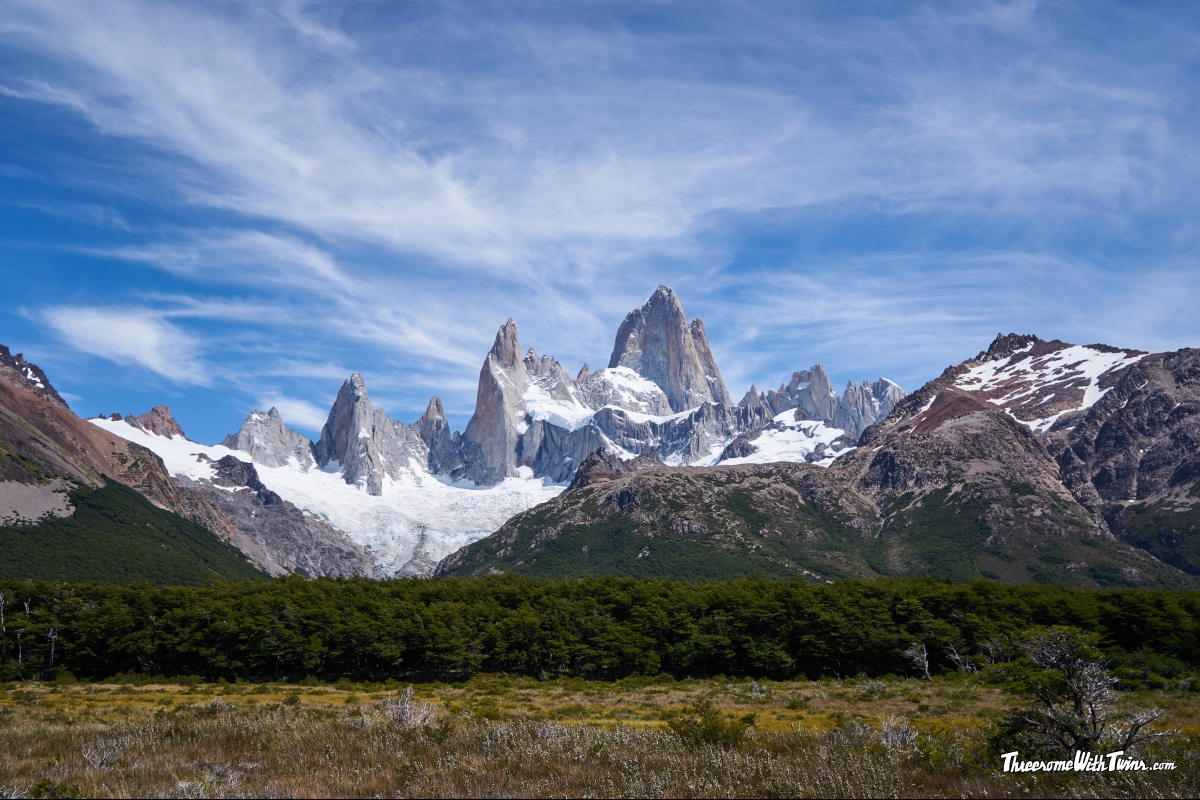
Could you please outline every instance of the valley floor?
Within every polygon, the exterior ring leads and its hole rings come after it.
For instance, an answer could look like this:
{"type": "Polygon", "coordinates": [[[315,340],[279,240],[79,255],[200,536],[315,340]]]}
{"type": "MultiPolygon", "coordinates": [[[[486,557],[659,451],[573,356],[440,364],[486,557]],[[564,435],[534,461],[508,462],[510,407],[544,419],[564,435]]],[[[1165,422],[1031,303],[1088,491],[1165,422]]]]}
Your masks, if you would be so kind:
{"type": "Polygon", "coordinates": [[[1200,797],[1200,695],[1184,686],[1125,694],[1125,702],[1167,709],[1162,725],[1180,730],[1146,760],[1176,762],[1173,772],[1003,775],[988,735],[1012,701],[973,677],[957,676],[926,683],[915,679],[792,681],[629,679],[615,683],[478,676],[464,683],[417,685],[413,699],[417,709],[428,702],[434,715],[427,725],[405,726],[394,711],[405,687],[395,683],[318,685],[260,684],[9,684],[0,686],[0,796],[291,796],[1030,796],[1200,797]],[[750,736],[737,748],[683,740],[669,729],[668,722],[707,700],[730,721],[754,716],[750,736]]]}

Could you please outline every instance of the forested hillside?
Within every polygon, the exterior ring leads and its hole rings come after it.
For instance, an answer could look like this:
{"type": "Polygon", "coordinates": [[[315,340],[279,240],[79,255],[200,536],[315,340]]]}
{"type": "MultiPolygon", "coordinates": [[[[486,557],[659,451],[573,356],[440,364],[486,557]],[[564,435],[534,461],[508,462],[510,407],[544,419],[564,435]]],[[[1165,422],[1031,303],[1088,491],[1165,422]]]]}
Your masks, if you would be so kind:
{"type": "Polygon", "coordinates": [[[1200,591],[1088,590],[1053,587],[906,580],[850,581],[829,585],[751,578],[715,584],[621,579],[547,580],[507,576],[456,580],[279,579],[268,582],[218,583],[199,588],[0,582],[5,604],[5,632],[0,639],[0,679],[36,675],[63,667],[82,679],[128,673],[253,680],[430,678],[459,679],[481,671],[614,679],[632,675],[797,677],[911,674],[912,665],[902,652],[917,642],[927,647],[934,671],[954,669],[949,647],[981,663],[1010,658],[1021,633],[1032,625],[1068,625],[1099,633],[1113,665],[1132,675],[1179,675],[1200,666],[1200,591]]]}
{"type": "Polygon", "coordinates": [[[172,512],[156,507],[138,492],[113,480],[100,487],[78,486],[68,493],[75,513],[67,517],[49,518],[33,525],[0,526],[0,579],[38,579],[68,581],[103,581],[113,583],[145,582],[162,585],[201,585],[212,580],[244,580],[266,577],[244,555],[200,526],[172,512]]]}

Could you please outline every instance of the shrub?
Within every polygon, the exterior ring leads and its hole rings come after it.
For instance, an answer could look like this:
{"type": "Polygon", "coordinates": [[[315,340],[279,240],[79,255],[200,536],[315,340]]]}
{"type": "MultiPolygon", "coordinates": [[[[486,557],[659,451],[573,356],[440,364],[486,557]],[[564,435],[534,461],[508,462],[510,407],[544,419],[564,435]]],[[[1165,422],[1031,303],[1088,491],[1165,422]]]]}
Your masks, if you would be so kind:
{"type": "Polygon", "coordinates": [[[698,703],[680,715],[668,721],[668,725],[672,731],[684,741],[691,744],[708,744],[731,748],[738,747],[744,743],[748,729],[754,725],[755,714],[751,713],[734,720],[728,719],[708,700],[698,703]]]}

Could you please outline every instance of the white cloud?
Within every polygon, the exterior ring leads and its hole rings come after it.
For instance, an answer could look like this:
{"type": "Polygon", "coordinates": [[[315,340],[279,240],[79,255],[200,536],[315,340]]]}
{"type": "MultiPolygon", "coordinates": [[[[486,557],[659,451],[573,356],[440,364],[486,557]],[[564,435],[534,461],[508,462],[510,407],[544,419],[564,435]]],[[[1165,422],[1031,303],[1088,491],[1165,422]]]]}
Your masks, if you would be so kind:
{"type": "Polygon", "coordinates": [[[210,378],[198,357],[199,345],[193,337],[145,309],[61,306],[43,309],[42,317],[62,340],[77,350],[121,364],[139,366],[177,383],[208,386],[210,378]]]}
{"type": "Polygon", "coordinates": [[[324,425],[329,413],[328,409],[322,409],[310,402],[300,399],[288,397],[278,394],[267,394],[260,397],[259,403],[262,409],[268,410],[272,407],[276,408],[288,427],[297,428],[307,431],[319,431],[324,425]]]}
{"type": "MultiPolygon", "coordinates": [[[[1098,81],[1067,54],[1052,63],[1019,60],[1004,70],[978,64],[968,29],[981,20],[1018,20],[1040,42],[1055,39],[1032,5],[983,4],[970,24],[922,10],[913,19],[861,20],[851,37],[801,13],[736,18],[758,58],[777,63],[778,71],[716,78],[694,51],[710,44],[703,29],[661,37],[626,30],[606,35],[582,25],[559,30],[550,24],[430,19],[431,35],[485,44],[501,66],[488,71],[405,54],[422,50],[402,24],[386,30],[386,45],[358,29],[365,46],[291,2],[265,14],[136,2],[72,5],[42,0],[22,5],[22,44],[73,68],[50,78],[30,78],[8,92],[75,109],[107,133],[137,138],[200,165],[207,177],[169,176],[192,200],[331,237],[344,237],[440,258],[474,271],[503,269],[517,278],[546,278],[566,261],[579,265],[596,260],[609,271],[630,254],[673,252],[709,224],[709,215],[844,202],[881,202],[896,210],[980,206],[1012,213],[1032,203],[1071,215],[1080,194],[1107,213],[1121,213],[1120,198],[1186,185],[1169,174],[1147,174],[1147,158],[1179,160],[1151,66],[1131,77],[1117,72],[1098,81]],[[833,57],[850,76],[819,84],[809,75],[820,57],[833,57]],[[327,44],[329,51],[297,45],[290,32],[327,44]],[[858,97],[859,83],[878,87],[870,102],[858,97]]],[[[231,243],[270,251],[260,268],[271,275],[276,258],[318,274],[331,266],[303,252],[280,254],[281,241],[231,243]]]]}
{"type": "MultiPolygon", "coordinates": [[[[338,3],[178,4],[124,0],[84,4],[15,0],[0,38],[18,52],[0,93],[55,106],[90,121],[109,141],[132,141],[157,157],[148,202],[163,202],[170,222],[89,251],[160,268],[177,282],[130,317],[185,345],[184,325],[224,344],[220,368],[249,398],[261,398],[264,375],[294,397],[306,372],[327,391],[351,370],[364,371],[397,407],[416,408],[432,393],[465,416],[473,402],[475,374],[499,323],[514,316],[524,344],[560,357],[569,370],[605,364],[616,324],[661,281],[674,286],[691,314],[702,315],[732,391],[820,360],[859,379],[883,372],[912,383],[975,351],[977,337],[1015,329],[1146,347],[1196,334],[1188,269],[1141,262],[1176,289],[1151,292],[1136,274],[1113,280],[1109,247],[1194,249],[1199,168],[1188,76],[1174,60],[1192,44],[1171,40],[1169,15],[1142,14],[1118,31],[1119,48],[1094,28],[1076,33],[1081,13],[1027,2],[898,7],[895,13],[826,16],[795,3],[691,7],[661,3],[662,25],[641,29],[617,7],[586,14],[500,14],[439,4],[374,5],[347,14],[338,3]],[[757,253],[747,238],[829,237],[829,251],[757,253]]],[[[130,356],[182,375],[207,375],[193,342],[183,359],[130,356]]]]}

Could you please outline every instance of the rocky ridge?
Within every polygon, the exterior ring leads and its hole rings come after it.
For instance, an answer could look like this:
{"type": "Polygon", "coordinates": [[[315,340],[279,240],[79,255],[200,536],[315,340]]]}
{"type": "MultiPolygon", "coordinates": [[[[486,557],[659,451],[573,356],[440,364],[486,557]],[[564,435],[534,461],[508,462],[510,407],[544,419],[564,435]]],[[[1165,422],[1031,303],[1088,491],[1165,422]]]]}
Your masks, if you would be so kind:
{"type": "MultiPolygon", "coordinates": [[[[138,491],[156,505],[176,513],[206,528],[227,542],[233,540],[233,530],[221,512],[203,493],[187,489],[171,478],[160,458],[148,449],[90,425],[76,416],[58,396],[41,370],[18,356],[9,358],[0,369],[7,376],[0,384],[0,481],[32,485],[44,485],[57,479],[66,487],[72,485],[102,486],[107,480],[114,480],[138,491]]],[[[0,346],[6,356],[9,350],[0,346]]]]}
{"type": "MultiPolygon", "coordinates": [[[[798,374],[778,397],[752,392],[739,405],[732,402],[699,319],[689,320],[676,294],[663,285],[624,319],[615,339],[608,367],[593,372],[586,364],[573,378],[554,357],[522,349],[515,319],[502,324],[480,370],[475,411],[462,434],[450,430],[440,400],[432,398],[421,418],[407,426],[373,405],[363,377],[356,373],[343,382],[316,443],[288,427],[276,409],[250,414],[237,432],[225,438],[221,453],[198,445],[217,462],[229,451],[264,468],[263,481],[300,508],[329,514],[333,525],[373,552],[378,562],[406,573],[459,546],[464,535],[474,539],[499,526],[503,518],[563,489],[586,458],[598,450],[626,460],[651,452],[666,465],[715,464],[728,457],[730,443],[738,440],[742,459],[782,458],[826,465],[856,439],[860,426],[887,412],[904,391],[887,381],[851,386],[845,418],[856,427],[844,435],[829,428],[843,403],[820,366],[798,374]],[[378,501],[358,501],[320,487],[330,474],[378,501]],[[512,509],[482,532],[477,527],[502,509],[512,509]],[[780,413],[807,421],[802,425],[776,420],[780,413]],[[310,476],[299,481],[279,469],[310,476]]],[[[154,436],[137,440],[158,448],[180,474],[210,480],[193,462],[197,452],[166,443],[182,437],[182,431],[168,428],[161,414],[152,412],[129,423],[154,436]]]]}
{"type": "MultiPolygon", "coordinates": [[[[859,442],[821,471],[801,465],[772,464],[612,474],[604,487],[578,487],[510,521],[501,531],[450,556],[438,567],[442,575],[514,570],[529,573],[594,574],[602,559],[583,557],[577,542],[605,530],[611,557],[644,573],[656,551],[652,538],[695,533],[690,545],[721,549],[734,544],[752,553],[766,544],[749,536],[779,530],[792,543],[772,555],[777,573],[785,555],[795,572],[814,580],[849,575],[929,575],[1098,586],[1148,585],[1191,586],[1200,567],[1200,351],[1149,354],[1099,345],[1078,346],[1011,334],[897,402],[891,412],[865,430],[859,442]],[[800,529],[795,509],[771,500],[773,490],[760,491],[748,476],[776,487],[783,481],[780,470],[801,471],[842,499],[849,527],[800,529]],[[724,507],[732,516],[722,523],[714,510],[724,507]],[[737,496],[725,488],[737,484],[749,493],[737,496]]],[[[821,412],[828,385],[815,368],[774,393],[748,393],[742,405],[795,402],[798,415],[821,412]]],[[[741,434],[722,456],[730,462],[783,424],[777,416],[775,425],[741,434]]],[[[658,548],[670,556],[656,574],[664,575],[687,563],[677,544],[658,548]]]]}
{"type": "Polygon", "coordinates": [[[269,574],[278,575],[296,572],[309,576],[378,576],[371,553],[355,544],[341,531],[335,528],[324,518],[305,512],[266,487],[253,464],[229,455],[212,463],[214,473],[211,481],[190,481],[184,477],[183,482],[204,492],[225,515],[234,531],[232,543],[269,574]]]}
{"type": "Polygon", "coordinates": [[[7,346],[0,344],[0,380],[16,388],[31,393],[60,408],[69,410],[69,406],[52,386],[47,376],[38,366],[27,361],[21,353],[13,355],[7,346]]]}
{"type": "MultiPolygon", "coordinates": [[[[688,322],[681,302],[669,288],[661,285],[647,301],[630,313],[620,327],[607,368],[592,372],[586,364],[573,379],[555,358],[521,348],[517,323],[511,318],[501,326],[480,370],[475,411],[462,434],[451,433],[438,399],[432,399],[424,416],[408,428],[371,406],[363,377],[355,373],[342,387],[311,456],[321,469],[339,469],[347,482],[380,496],[386,481],[424,473],[489,487],[509,478],[532,477],[567,483],[586,457],[600,448],[629,458],[653,448],[666,464],[714,463],[739,434],[766,428],[777,413],[802,406],[810,418],[832,425],[835,418],[853,426],[852,439],[905,394],[890,380],[849,386],[846,404],[833,390],[821,365],[795,375],[792,384],[769,396],[750,393],[742,403],[733,405],[699,319],[688,322]]],[[[275,467],[293,456],[304,465],[307,439],[257,412],[224,445],[249,453],[259,463],[275,467]]]]}

